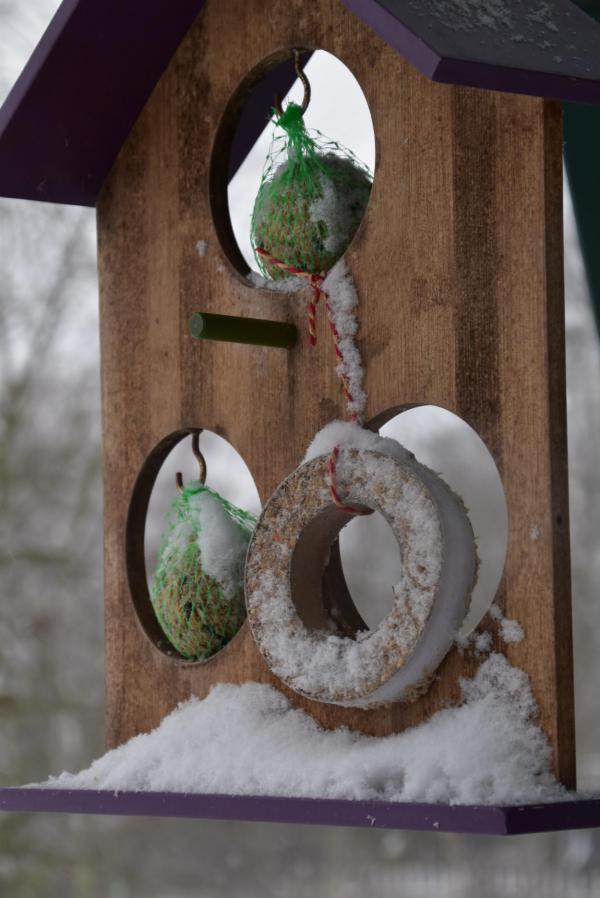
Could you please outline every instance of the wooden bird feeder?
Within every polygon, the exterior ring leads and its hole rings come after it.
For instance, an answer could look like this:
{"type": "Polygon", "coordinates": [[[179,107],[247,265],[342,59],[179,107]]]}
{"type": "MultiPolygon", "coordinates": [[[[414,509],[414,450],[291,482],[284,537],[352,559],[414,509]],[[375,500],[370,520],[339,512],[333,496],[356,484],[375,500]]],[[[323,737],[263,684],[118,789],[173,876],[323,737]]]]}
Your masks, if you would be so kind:
{"type": "MultiPolygon", "coordinates": [[[[559,781],[574,788],[575,768],[566,439],[562,235],[562,100],[600,104],[600,27],[568,0],[540,4],[505,0],[501,25],[478,15],[479,4],[451,20],[437,0],[317,0],[275,0],[265,17],[261,0],[128,0],[64,0],[0,113],[0,195],[97,208],[101,310],[105,542],[107,737],[109,748],[153,727],[190,693],[203,698],[214,683],[255,681],[274,684],[327,728],[344,725],[374,735],[389,735],[421,722],[458,697],[458,678],[474,673],[467,657],[450,650],[429,690],[415,701],[371,708],[346,707],[295,695],[269,671],[246,623],[228,646],[206,663],[190,664],[161,651],[149,606],[143,559],[144,522],[153,481],[167,453],[183,436],[206,427],[226,436],[246,459],[264,501],[297,465],[316,430],[341,413],[330,347],[315,354],[307,344],[302,306],[248,283],[228,216],[226,185],[262,130],[276,91],[285,92],[294,79],[291,48],[326,49],[350,67],[367,97],[377,137],[377,171],[367,214],[345,257],[359,292],[359,344],[366,368],[367,420],[374,429],[408,406],[439,405],[466,420],[484,440],[500,470],[510,517],[508,551],[497,602],[507,616],[522,622],[528,638],[507,648],[509,660],[529,675],[559,781]],[[197,238],[208,242],[199,277],[197,238]]],[[[528,832],[600,825],[600,802],[586,801],[531,807],[464,807],[280,798],[2,789],[0,809],[231,818],[498,833],[528,832]]]]}

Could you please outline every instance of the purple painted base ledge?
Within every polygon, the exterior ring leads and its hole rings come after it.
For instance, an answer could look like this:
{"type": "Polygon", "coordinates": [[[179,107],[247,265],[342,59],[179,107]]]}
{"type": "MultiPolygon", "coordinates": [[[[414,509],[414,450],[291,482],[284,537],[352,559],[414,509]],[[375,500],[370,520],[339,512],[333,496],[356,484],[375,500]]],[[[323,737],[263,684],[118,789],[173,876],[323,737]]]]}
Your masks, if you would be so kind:
{"type": "Polygon", "coordinates": [[[549,804],[499,807],[486,806],[406,803],[299,798],[151,792],[122,792],[29,788],[0,788],[0,811],[73,813],[273,822],[302,824],[389,828],[485,835],[510,835],[600,827],[600,799],[569,801],[549,804]]]}

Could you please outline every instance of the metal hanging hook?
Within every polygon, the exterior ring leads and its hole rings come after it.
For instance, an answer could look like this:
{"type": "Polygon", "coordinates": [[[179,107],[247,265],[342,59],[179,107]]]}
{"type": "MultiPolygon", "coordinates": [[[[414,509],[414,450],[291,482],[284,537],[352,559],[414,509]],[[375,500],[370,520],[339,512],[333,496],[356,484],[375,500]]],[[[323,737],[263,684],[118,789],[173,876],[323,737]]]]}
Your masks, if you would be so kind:
{"type": "MultiPolygon", "coordinates": [[[[192,435],[192,451],[199,465],[199,474],[198,479],[201,484],[205,484],[207,473],[207,467],[205,459],[199,447],[200,434],[204,431],[202,429],[195,431],[192,435]]],[[[180,493],[183,491],[184,487],[183,477],[181,472],[177,472],[175,477],[176,481],[176,486],[180,493]]]]}
{"type": "Polygon", "coordinates": [[[192,451],[199,465],[199,476],[198,478],[201,484],[205,484],[207,473],[207,467],[205,459],[199,448],[199,441],[202,430],[198,430],[193,433],[192,440],[192,451]]]}
{"type": "MultiPolygon", "coordinates": [[[[311,100],[311,86],[301,66],[300,53],[302,52],[298,49],[293,49],[294,61],[294,66],[297,77],[302,82],[304,90],[303,100],[300,108],[303,116],[306,111],[311,100]]],[[[278,93],[275,97],[274,106],[275,110],[279,116],[283,116],[282,99],[278,93]]]]}

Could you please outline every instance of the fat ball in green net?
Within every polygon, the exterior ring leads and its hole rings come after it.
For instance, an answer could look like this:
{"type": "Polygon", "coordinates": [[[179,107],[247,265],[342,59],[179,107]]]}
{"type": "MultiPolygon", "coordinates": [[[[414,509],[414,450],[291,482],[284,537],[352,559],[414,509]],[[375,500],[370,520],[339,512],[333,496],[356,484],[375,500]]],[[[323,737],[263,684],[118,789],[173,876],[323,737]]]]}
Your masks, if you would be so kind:
{"type": "Polygon", "coordinates": [[[224,499],[219,493],[197,481],[189,482],[173,501],[159,550],[156,568],[150,591],[152,604],[159,623],[170,644],[187,660],[205,660],[223,648],[239,630],[246,616],[243,575],[247,546],[256,523],[256,518],[224,499]]]}
{"type": "Polygon", "coordinates": [[[291,102],[275,123],[284,132],[273,139],[252,214],[251,239],[257,262],[263,274],[273,279],[285,278],[287,274],[255,253],[258,248],[265,250],[276,259],[309,273],[326,273],[346,251],[362,219],[369,199],[372,183],[372,174],[350,151],[327,139],[319,131],[306,131],[300,107],[291,102]]]}

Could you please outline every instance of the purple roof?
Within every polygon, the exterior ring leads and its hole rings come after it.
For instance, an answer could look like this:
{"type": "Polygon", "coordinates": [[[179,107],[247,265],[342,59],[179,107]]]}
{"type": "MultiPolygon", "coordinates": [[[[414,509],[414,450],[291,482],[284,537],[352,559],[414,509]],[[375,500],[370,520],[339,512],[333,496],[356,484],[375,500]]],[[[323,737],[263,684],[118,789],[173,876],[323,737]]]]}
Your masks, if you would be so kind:
{"type": "MultiPolygon", "coordinates": [[[[204,0],[126,0],[64,0],[0,112],[0,194],[4,196],[92,206],[120,148],[163,71],[203,5],[204,0]]],[[[431,79],[443,82],[600,104],[600,25],[568,0],[500,0],[342,0],[349,9],[431,79]]]]}

